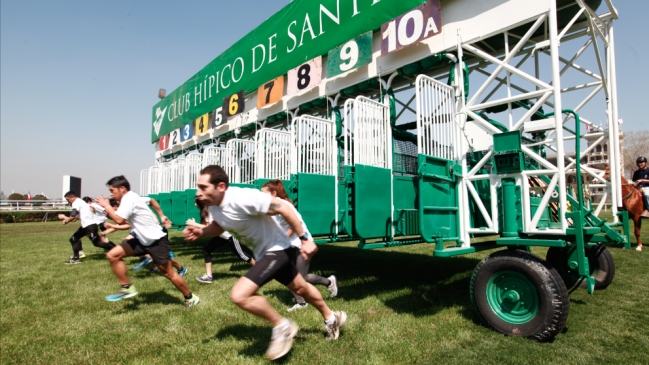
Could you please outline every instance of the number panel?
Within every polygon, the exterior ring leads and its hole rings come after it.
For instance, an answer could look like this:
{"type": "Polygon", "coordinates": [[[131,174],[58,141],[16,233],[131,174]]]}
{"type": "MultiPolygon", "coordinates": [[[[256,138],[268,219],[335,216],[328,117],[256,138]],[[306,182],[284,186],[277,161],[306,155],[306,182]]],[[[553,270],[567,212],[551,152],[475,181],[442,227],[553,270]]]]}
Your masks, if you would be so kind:
{"type": "Polygon", "coordinates": [[[180,144],[181,140],[180,137],[181,133],[181,129],[179,128],[177,129],[172,131],[169,135],[169,146],[172,146],[180,144]]]}
{"type": "Polygon", "coordinates": [[[428,0],[425,4],[421,5],[406,13],[386,23],[381,26],[382,41],[381,46],[381,55],[384,56],[388,54],[399,50],[405,47],[440,33],[442,29],[440,7],[439,0],[428,0]]]}
{"type": "Polygon", "coordinates": [[[281,100],[284,92],[284,76],[281,76],[266,83],[258,88],[257,95],[257,107],[258,109],[275,103],[281,100]]]}
{"type": "Polygon", "coordinates": [[[211,115],[212,116],[211,123],[211,128],[215,128],[219,126],[220,126],[223,121],[223,116],[222,107],[218,107],[211,115]]]}
{"type": "Polygon", "coordinates": [[[163,136],[159,139],[158,145],[158,149],[161,151],[167,149],[169,146],[169,136],[168,134],[163,136]]]}
{"type": "Polygon", "coordinates": [[[183,125],[184,126],[180,128],[181,132],[181,137],[180,135],[181,142],[183,142],[190,139],[194,136],[194,125],[191,123],[183,125]]]}
{"type": "Polygon", "coordinates": [[[224,118],[226,118],[242,113],[245,107],[244,96],[244,91],[242,90],[232,95],[225,98],[224,99],[222,108],[223,112],[222,113],[224,118]]]}
{"type": "Polygon", "coordinates": [[[360,36],[349,41],[329,51],[327,63],[327,79],[348,71],[358,68],[372,62],[372,31],[364,33],[360,36]]]}
{"type": "Polygon", "coordinates": [[[195,135],[200,135],[208,131],[210,127],[209,117],[209,113],[208,113],[201,116],[195,120],[194,131],[195,131],[195,135]]]}
{"type": "Polygon", "coordinates": [[[303,92],[319,85],[321,81],[322,73],[322,57],[319,56],[289,71],[288,76],[287,95],[291,95],[303,92]]]}

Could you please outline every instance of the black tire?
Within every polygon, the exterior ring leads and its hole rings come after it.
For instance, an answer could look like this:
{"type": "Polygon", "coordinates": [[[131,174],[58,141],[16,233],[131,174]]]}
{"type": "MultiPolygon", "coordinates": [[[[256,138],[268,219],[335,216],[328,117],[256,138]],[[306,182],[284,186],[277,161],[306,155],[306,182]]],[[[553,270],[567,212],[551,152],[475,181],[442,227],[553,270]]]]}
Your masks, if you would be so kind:
{"type": "MultiPolygon", "coordinates": [[[[602,290],[607,288],[612,282],[614,278],[616,269],[614,260],[609,250],[604,245],[596,245],[598,246],[587,247],[585,253],[588,260],[590,274],[595,280],[595,290],[602,290]]],[[[547,262],[557,269],[565,284],[570,289],[577,287],[585,289],[587,284],[585,280],[581,280],[577,270],[571,269],[568,265],[568,258],[574,247],[558,248],[560,247],[551,247],[548,251],[546,257],[547,262]]]]}
{"type": "Polygon", "coordinates": [[[540,342],[550,341],[564,328],[569,312],[569,295],[566,287],[556,270],[546,264],[544,260],[530,253],[518,250],[508,250],[497,252],[484,258],[476,267],[471,278],[470,287],[471,300],[475,310],[482,320],[495,330],[504,334],[534,339],[540,342]]]}

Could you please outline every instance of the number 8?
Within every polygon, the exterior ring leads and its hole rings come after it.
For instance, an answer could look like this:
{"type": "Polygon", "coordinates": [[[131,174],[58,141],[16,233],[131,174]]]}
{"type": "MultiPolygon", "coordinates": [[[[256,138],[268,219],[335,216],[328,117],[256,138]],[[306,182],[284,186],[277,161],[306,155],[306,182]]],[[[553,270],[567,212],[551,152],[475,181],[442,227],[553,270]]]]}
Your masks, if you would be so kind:
{"type": "Polygon", "coordinates": [[[353,39],[344,45],[341,50],[341,59],[345,61],[350,60],[346,63],[339,64],[340,70],[344,72],[350,70],[355,66],[358,61],[359,53],[358,45],[353,39]]]}

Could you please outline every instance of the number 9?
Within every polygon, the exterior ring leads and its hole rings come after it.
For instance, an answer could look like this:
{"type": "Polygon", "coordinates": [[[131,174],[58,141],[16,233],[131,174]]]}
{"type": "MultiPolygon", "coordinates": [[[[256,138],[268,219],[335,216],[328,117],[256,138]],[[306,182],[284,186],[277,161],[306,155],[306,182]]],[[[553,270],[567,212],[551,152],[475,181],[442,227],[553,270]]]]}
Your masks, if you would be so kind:
{"type": "Polygon", "coordinates": [[[237,114],[238,110],[238,96],[237,94],[233,94],[230,99],[229,106],[229,113],[230,115],[234,115],[237,114]]]}
{"type": "Polygon", "coordinates": [[[344,72],[350,70],[355,66],[358,61],[359,53],[358,45],[353,39],[344,45],[341,50],[340,58],[344,61],[350,60],[346,63],[339,64],[340,70],[344,72]]]}

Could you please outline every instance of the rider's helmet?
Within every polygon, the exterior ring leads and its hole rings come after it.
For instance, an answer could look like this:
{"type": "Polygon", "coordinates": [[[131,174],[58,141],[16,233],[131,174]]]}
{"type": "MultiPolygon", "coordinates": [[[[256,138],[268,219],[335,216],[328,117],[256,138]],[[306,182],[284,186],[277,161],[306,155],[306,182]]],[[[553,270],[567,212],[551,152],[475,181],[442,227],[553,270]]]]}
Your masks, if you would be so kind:
{"type": "Polygon", "coordinates": [[[647,163],[647,158],[643,156],[641,156],[636,159],[636,164],[643,162],[647,163]]]}

